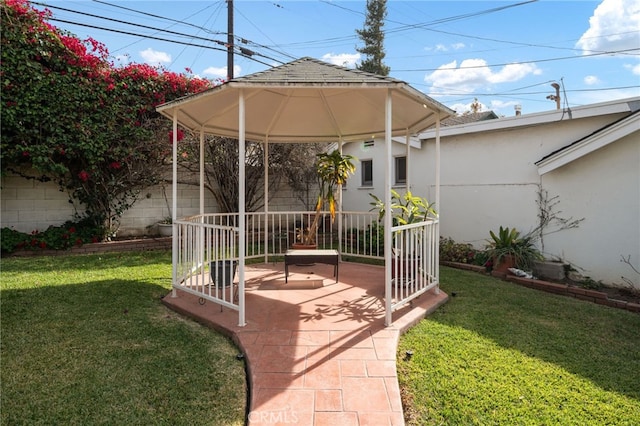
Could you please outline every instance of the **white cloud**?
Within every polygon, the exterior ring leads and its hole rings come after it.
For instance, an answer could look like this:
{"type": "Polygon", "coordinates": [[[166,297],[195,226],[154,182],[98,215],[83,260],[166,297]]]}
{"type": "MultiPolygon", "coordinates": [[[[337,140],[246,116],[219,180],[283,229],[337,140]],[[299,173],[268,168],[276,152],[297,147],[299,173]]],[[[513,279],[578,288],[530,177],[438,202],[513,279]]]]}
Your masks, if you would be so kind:
{"type": "Polygon", "coordinates": [[[462,49],[467,46],[461,42],[457,42],[459,43],[454,43],[448,46],[444,44],[438,44],[432,47],[428,46],[423,50],[427,51],[446,52],[450,50],[458,50],[462,49]]]}
{"type": "Polygon", "coordinates": [[[477,89],[490,86],[494,84],[517,81],[531,74],[538,75],[542,72],[533,64],[509,64],[495,71],[488,67],[486,61],[482,59],[466,59],[461,62],[459,68],[456,61],[440,66],[437,70],[430,74],[425,76],[425,81],[432,84],[432,94],[439,92],[455,90],[457,92],[472,93],[477,89]]]}
{"type": "Polygon", "coordinates": [[[583,50],[582,54],[587,54],[599,51],[611,51],[638,48],[638,31],[640,31],[640,3],[636,0],[603,0],[595,10],[593,15],[589,20],[589,27],[576,44],[576,47],[583,50]]]}
{"type": "Polygon", "coordinates": [[[625,64],[624,67],[630,70],[631,70],[632,74],[636,75],[640,75],[640,64],[633,65],[631,64],[625,64]]]}
{"type": "MultiPolygon", "coordinates": [[[[226,79],[227,75],[227,69],[229,69],[226,66],[222,67],[212,67],[206,68],[203,72],[204,76],[215,78],[226,79]]],[[[240,76],[241,72],[241,67],[238,65],[234,65],[234,77],[240,76]]]]}
{"type": "Polygon", "coordinates": [[[357,62],[360,60],[361,56],[359,53],[353,54],[349,54],[345,53],[339,54],[329,53],[322,56],[322,60],[329,63],[336,65],[350,68],[354,68],[357,62]]]}
{"type": "Polygon", "coordinates": [[[117,55],[115,58],[115,62],[121,65],[125,65],[130,63],[131,61],[131,59],[129,55],[128,54],[124,54],[122,55],[117,55]]]}
{"type": "Polygon", "coordinates": [[[584,78],[584,83],[587,85],[594,85],[599,83],[600,81],[597,76],[589,75],[584,78]]]}
{"type": "Polygon", "coordinates": [[[151,48],[147,48],[147,49],[140,52],[140,54],[144,61],[145,62],[152,65],[160,65],[166,63],[171,63],[171,55],[165,52],[156,51],[151,48]]]}

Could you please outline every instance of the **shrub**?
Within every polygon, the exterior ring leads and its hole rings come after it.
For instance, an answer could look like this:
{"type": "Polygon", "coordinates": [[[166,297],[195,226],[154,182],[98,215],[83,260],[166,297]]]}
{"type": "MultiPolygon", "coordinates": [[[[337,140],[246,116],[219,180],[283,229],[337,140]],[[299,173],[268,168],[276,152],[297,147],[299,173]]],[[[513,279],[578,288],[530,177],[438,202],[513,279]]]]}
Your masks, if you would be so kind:
{"type": "Polygon", "coordinates": [[[470,243],[457,243],[452,239],[448,237],[440,237],[440,260],[445,261],[462,263],[473,264],[480,264],[480,252],[474,248],[470,243]]]}
{"type": "Polygon", "coordinates": [[[46,230],[42,231],[35,230],[30,233],[21,232],[7,227],[0,229],[0,247],[3,254],[12,253],[18,250],[42,250],[46,249],[55,250],[64,250],[76,246],[91,242],[97,242],[103,240],[106,230],[102,224],[88,217],[75,221],[68,221],[59,226],[50,226],[46,230]]]}

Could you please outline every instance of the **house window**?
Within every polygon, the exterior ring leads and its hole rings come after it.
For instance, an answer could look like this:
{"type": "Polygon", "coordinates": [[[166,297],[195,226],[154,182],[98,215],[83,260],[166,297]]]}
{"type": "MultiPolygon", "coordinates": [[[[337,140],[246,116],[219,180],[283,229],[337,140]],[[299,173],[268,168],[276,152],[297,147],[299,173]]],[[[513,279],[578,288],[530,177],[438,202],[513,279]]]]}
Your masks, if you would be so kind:
{"type": "Polygon", "coordinates": [[[361,160],[362,169],[361,170],[361,186],[373,186],[373,160],[361,160]]]}
{"type": "Polygon", "coordinates": [[[395,157],[395,184],[406,184],[406,171],[407,173],[406,156],[401,156],[399,157],[395,157]]]}

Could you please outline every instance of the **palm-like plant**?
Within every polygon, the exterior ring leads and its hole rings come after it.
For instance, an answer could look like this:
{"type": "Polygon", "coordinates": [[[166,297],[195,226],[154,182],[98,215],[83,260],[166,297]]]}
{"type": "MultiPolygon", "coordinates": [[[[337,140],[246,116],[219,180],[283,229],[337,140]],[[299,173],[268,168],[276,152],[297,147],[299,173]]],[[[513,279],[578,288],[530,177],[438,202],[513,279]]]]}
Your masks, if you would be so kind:
{"type": "MultiPolygon", "coordinates": [[[[391,189],[391,202],[390,209],[393,219],[393,225],[404,225],[424,221],[431,217],[436,217],[437,213],[433,206],[435,203],[429,203],[425,198],[414,195],[408,190],[404,195],[400,195],[396,190],[391,189]]],[[[378,210],[379,214],[378,221],[382,220],[387,210],[383,200],[370,192],[370,195],[374,199],[370,204],[373,208],[369,211],[378,210]]]]}
{"type": "Polygon", "coordinates": [[[315,244],[316,233],[319,225],[322,210],[327,204],[328,206],[332,224],[335,217],[337,202],[335,195],[337,188],[347,182],[348,177],[355,172],[354,157],[347,154],[342,154],[339,150],[335,150],[330,153],[324,153],[318,154],[318,159],[316,163],[316,169],[320,186],[320,190],[316,204],[316,213],[313,222],[309,227],[301,236],[302,243],[308,245],[315,244]]]}
{"type": "Polygon", "coordinates": [[[508,257],[512,257],[516,266],[522,269],[529,269],[534,261],[542,259],[542,255],[535,246],[535,239],[533,235],[529,234],[523,236],[514,228],[504,228],[500,226],[498,233],[490,231],[489,249],[486,253],[489,258],[493,259],[496,266],[504,262],[508,257]]]}

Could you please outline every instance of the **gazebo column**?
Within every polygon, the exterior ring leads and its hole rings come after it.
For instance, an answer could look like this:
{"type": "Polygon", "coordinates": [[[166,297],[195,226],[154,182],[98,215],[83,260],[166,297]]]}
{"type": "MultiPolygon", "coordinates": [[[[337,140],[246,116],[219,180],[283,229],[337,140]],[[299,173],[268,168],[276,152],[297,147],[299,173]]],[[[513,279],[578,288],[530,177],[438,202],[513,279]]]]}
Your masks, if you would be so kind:
{"type": "Polygon", "coordinates": [[[405,181],[406,191],[411,191],[411,177],[410,179],[411,173],[411,145],[410,147],[411,139],[409,129],[406,129],[407,132],[405,138],[405,144],[406,142],[405,151],[405,181]]]}
{"type": "Polygon", "coordinates": [[[239,313],[238,326],[246,326],[245,315],[245,275],[246,231],[245,192],[246,188],[245,179],[246,150],[245,131],[245,106],[244,89],[239,91],[239,154],[239,192],[238,202],[239,218],[239,237],[238,248],[239,252],[238,269],[239,273],[238,296],[239,313]]]}
{"type": "Polygon", "coordinates": [[[441,210],[440,203],[440,123],[440,112],[436,110],[436,137],[435,146],[436,166],[435,164],[436,172],[436,181],[435,196],[436,216],[438,219],[438,224],[436,227],[436,231],[435,240],[437,245],[435,249],[435,274],[438,284],[435,288],[435,293],[440,294],[439,283],[439,248],[440,234],[439,211],[441,210]]]}
{"type": "Polygon", "coordinates": [[[264,259],[265,263],[268,263],[269,252],[268,248],[269,236],[268,219],[269,221],[269,186],[268,182],[269,178],[269,145],[268,138],[265,138],[264,145],[264,154],[263,158],[264,168],[264,233],[264,239],[265,255],[264,259]]]}
{"type": "Polygon", "coordinates": [[[177,109],[174,109],[173,113],[172,128],[172,144],[173,142],[172,151],[172,228],[172,293],[171,297],[177,297],[177,291],[175,286],[177,282],[178,245],[178,228],[176,224],[177,210],[177,144],[178,142],[177,137],[178,115],[177,109]]]}
{"type": "MultiPolygon", "coordinates": [[[[392,325],[392,281],[391,273],[392,251],[392,213],[389,209],[384,216],[384,250],[385,272],[385,326],[392,325]]],[[[387,90],[385,106],[385,173],[384,196],[384,202],[385,206],[391,206],[391,186],[392,154],[392,102],[391,91],[387,90]]]]}
{"type": "MultiPolygon", "coordinates": [[[[343,188],[341,183],[338,190],[338,248],[338,252],[340,257],[339,261],[341,261],[342,238],[343,220],[343,188]]],[[[343,140],[341,136],[338,143],[338,148],[341,155],[343,154],[343,140]]],[[[332,232],[331,228],[329,232],[332,232]]]]}

